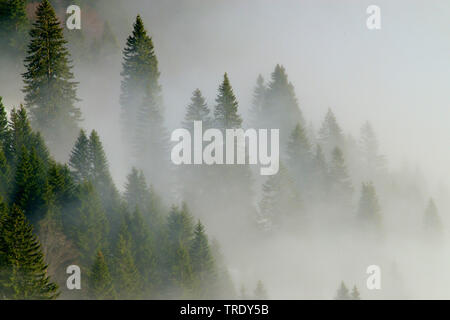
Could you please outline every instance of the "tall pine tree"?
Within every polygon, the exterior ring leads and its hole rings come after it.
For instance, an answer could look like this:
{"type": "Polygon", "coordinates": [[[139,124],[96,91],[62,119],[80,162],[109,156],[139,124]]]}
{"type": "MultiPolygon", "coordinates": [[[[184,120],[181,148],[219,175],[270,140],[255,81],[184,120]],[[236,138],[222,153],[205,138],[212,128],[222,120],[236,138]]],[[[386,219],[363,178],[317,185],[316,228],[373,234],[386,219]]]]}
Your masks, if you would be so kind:
{"type": "Polygon", "coordinates": [[[33,229],[26,219],[21,209],[14,205],[7,215],[4,211],[2,215],[0,238],[0,296],[4,299],[55,299],[58,295],[58,288],[56,284],[52,283],[47,275],[47,269],[39,242],[33,233],[33,229]]]}
{"type": "Polygon", "coordinates": [[[65,46],[67,42],[63,36],[63,29],[53,9],[48,0],[43,0],[39,5],[36,12],[36,20],[30,32],[31,41],[28,46],[27,55],[25,62],[26,71],[23,75],[25,86],[24,88],[26,107],[31,111],[33,126],[42,133],[50,148],[59,158],[65,158],[68,152],[67,148],[68,142],[74,139],[78,131],[78,123],[81,119],[81,111],[74,105],[78,100],[76,93],[77,81],[75,83],[68,51],[65,46]]]}

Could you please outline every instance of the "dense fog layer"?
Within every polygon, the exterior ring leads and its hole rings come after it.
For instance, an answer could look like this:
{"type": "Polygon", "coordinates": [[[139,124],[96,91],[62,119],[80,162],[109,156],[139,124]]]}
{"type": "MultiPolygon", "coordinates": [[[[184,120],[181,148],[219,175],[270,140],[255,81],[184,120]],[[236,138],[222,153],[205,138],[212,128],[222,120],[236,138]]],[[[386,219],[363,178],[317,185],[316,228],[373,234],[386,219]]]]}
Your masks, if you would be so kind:
{"type": "MultiPolygon", "coordinates": [[[[103,142],[113,179],[120,192],[124,190],[127,176],[133,165],[144,170],[148,184],[153,186],[166,205],[187,203],[193,216],[202,220],[211,239],[217,239],[236,290],[240,294],[243,286],[250,294],[260,279],[263,283],[271,299],[334,299],[342,280],[350,289],[356,285],[363,299],[448,299],[450,280],[446,272],[450,267],[448,256],[450,153],[448,146],[450,110],[448,53],[450,48],[448,25],[450,4],[439,1],[379,1],[375,4],[381,8],[381,30],[369,30],[366,25],[368,1],[301,0],[259,1],[188,0],[176,1],[115,1],[81,2],[82,30],[65,30],[72,57],[83,119],[80,126],[88,132],[95,128],[103,142]],[[148,154],[139,160],[132,155],[123,139],[120,98],[121,92],[122,51],[133,28],[137,13],[141,16],[148,34],[152,38],[159,69],[164,120],[168,135],[181,125],[194,90],[199,87],[213,115],[219,87],[226,71],[237,100],[243,127],[275,127],[281,130],[281,168],[276,176],[260,176],[258,166],[241,166],[230,173],[218,172],[212,174],[186,165],[174,167],[170,162],[171,143],[167,145],[167,154],[148,154]],[[270,86],[276,65],[281,65],[291,84],[301,113],[298,119],[278,114],[289,109],[281,108],[266,114],[263,122],[253,122],[254,89],[259,75],[263,77],[265,86],[270,86]],[[85,56],[86,49],[74,41],[77,32],[85,32],[85,47],[91,47],[90,39],[95,37],[96,19],[108,22],[117,41],[117,47],[104,49],[94,60],[85,56]],[[340,159],[333,147],[340,146],[348,178],[344,184],[335,186],[315,175],[317,145],[322,147],[328,173],[340,159]],[[295,126],[278,128],[289,120],[302,122],[302,133],[307,137],[311,162],[300,163],[292,154],[290,138],[295,126]],[[343,133],[335,144],[323,136],[324,119],[332,114],[343,133]],[[377,264],[381,269],[381,290],[368,290],[366,268],[377,264]],[[361,128],[368,121],[377,139],[379,147],[367,152],[361,128]],[[151,168],[155,158],[162,156],[171,168],[170,175],[159,176],[151,168]],[[378,202],[377,219],[359,220],[367,205],[373,205],[374,190],[378,202]],[[274,199],[266,206],[264,188],[271,179],[276,187],[274,199]],[[435,206],[439,222],[429,226],[430,198],[435,206]],[[374,164],[365,157],[383,159],[374,164]]],[[[8,110],[23,102],[21,66],[4,57],[1,62],[0,94],[8,110]]],[[[67,163],[69,155],[59,155],[56,159],[67,163]]],[[[273,105],[285,101],[283,96],[278,96],[273,105]]],[[[70,150],[74,141],[67,141],[70,150]]]]}

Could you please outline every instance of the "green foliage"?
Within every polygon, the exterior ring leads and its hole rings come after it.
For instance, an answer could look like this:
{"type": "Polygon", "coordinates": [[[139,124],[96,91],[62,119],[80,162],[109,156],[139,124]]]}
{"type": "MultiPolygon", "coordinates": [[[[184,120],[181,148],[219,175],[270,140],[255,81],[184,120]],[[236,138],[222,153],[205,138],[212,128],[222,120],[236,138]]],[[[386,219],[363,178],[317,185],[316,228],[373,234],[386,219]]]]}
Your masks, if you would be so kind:
{"type": "Polygon", "coordinates": [[[437,208],[433,199],[431,198],[430,197],[424,216],[424,226],[426,233],[427,231],[428,236],[436,237],[438,238],[442,236],[443,228],[443,227],[440,216],[439,216],[437,208]]]}
{"type": "Polygon", "coordinates": [[[47,269],[39,242],[33,232],[33,228],[27,221],[21,209],[14,205],[8,214],[3,206],[1,218],[0,247],[0,295],[2,299],[55,299],[58,295],[58,288],[56,284],[52,283],[46,273],[47,269]]]}
{"type": "Polygon", "coordinates": [[[349,204],[353,190],[350,177],[349,177],[343,153],[338,147],[335,147],[332,153],[332,157],[329,169],[329,175],[331,186],[330,185],[334,199],[333,200],[345,205],[349,204]]]}
{"type": "Polygon", "coordinates": [[[203,130],[212,127],[212,121],[210,117],[210,111],[208,107],[205,99],[202,95],[201,91],[197,88],[193,93],[191,99],[191,103],[188,105],[184,120],[182,124],[184,128],[189,129],[192,135],[193,129],[193,121],[202,121],[203,130]]]}
{"type": "Polygon", "coordinates": [[[351,299],[348,288],[346,286],[344,282],[342,281],[340,286],[338,290],[336,295],[335,300],[349,300],[351,299]]]}
{"type": "Polygon", "coordinates": [[[275,175],[269,176],[263,186],[263,196],[260,205],[261,224],[265,228],[271,228],[272,225],[279,226],[282,224],[287,225],[294,219],[299,218],[302,210],[302,204],[298,190],[284,165],[280,163],[279,172],[275,175]]]}
{"type": "Polygon", "coordinates": [[[260,86],[258,91],[262,91],[265,92],[261,108],[261,115],[257,118],[262,119],[257,127],[262,128],[273,128],[280,129],[280,139],[281,145],[284,145],[289,137],[289,135],[298,123],[304,125],[304,121],[302,113],[299,107],[295,92],[294,87],[288,79],[285,68],[281,65],[277,65],[271,75],[271,80],[268,84],[266,89],[260,86]]]}
{"type": "Polygon", "coordinates": [[[216,105],[214,111],[214,119],[216,128],[225,129],[240,128],[242,124],[242,119],[238,113],[238,103],[236,98],[233,92],[227,73],[225,73],[223,81],[218,90],[218,94],[216,100],[216,105]]]}
{"type": "Polygon", "coordinates": [[[44,0],[39,5],[36,12],[36,20],[30,32],[31,41],[28,46],[27,55],[25,62],[26,71],[23,75],[26,107],[31,111],[33,126],[41,132],[53,151],[62,157],[67,156],[67,141],[71,141],[78,131],[78,123],[81,119],[81,111],[74,105],[78,100],[76,93],[77,82],[73,81],[74,77],[71,69],[69,53],[65,46],[67,42],[63,36],[63,29],[52,7],[48,1],[44,0]]]}
{"type": "Polygon", "coordinates": [[[254,295],[254,299],[257,300],[266,300],[268,299],[268,295],[263,283],[261,280],[259,280],[255,289],[254,295]]]}
{"type": "Polygon", "coordinates": [[[358,290],[356,286],[354,286],[351,293],[351,300],[361,300],[359,291],[358,290]]]}
{"type": "Polygon", "coordinates": [[[380,228],[381,224],[380,206],[378,200],[376,193],[375,188],[372,183],[363,183],[361,190],[361,196],[359,202],[358,214],[360,218],[360,220],[375,228],[380,228]]]}
{"type": "Polygon", "coordinates": [[[75,181],[80,182],[84,181],[90,177],[91,169],[91,160],[90,151],[89,140],[84,131],[85,130],[80,130],[79,135],[71,152],[71,155],[69,160],[69,164],[72,169],[72,171],[75,181]]]}
{"type": "Polygon", "coordinates": [[[207,236],[203,225],[199,220],[194,229],[194,236],[190,248],[190,254],[193,274],[195,279],[194,290],[194,297],[203,299],[207,299],[211,297],[211,295],[215,293],[215,285],[217,285],[217,277],[214,259],[212,255],[207,236]]]}
{"type": "MultiPolygon", "coordinates": [[[[141,17],[138,15],[134,24],[132,34],[127,38],[126,45],[123,51],[123,59],[121,76],[122,77],[120,103],[122,107],[122,121],[124,136],[129,145],[132,145],[137,134],[136,130],[138,122],[139,109],[143,106],[143,101],[146,96],[150,99],[158,99],[161,89],[158,82],[159,77],[158,62],[155,54],[152,40],[147,34],[141,17]]],[[[151,101],[156,104],[156,101],[151,101]]]]}
{"type": "Polygon", "coordinates": [[[253,92],[253,96],[252,105],[250,111],[250,122],[253,128],[265,128],[269,127],[265,120],[266,120],[264,116],[263,109],[267,89],[264,83],[264,78],[260,75],[259,75],[256,82],[256,85],[253,92]]]}
{"type": "Polygon", "coordinates": [[[16,59],[23,56],[25,48],[24,43],[26,43],[27,37],[27,32],[29,28],[29,23],[26,14],[26,0],[2,0],[0,3],[0,38],[3,42],[1,52],[16,59]]]}
{"type": "Polygon", "coordinates": [[[140,297],[142,293],[142,286],[141,277],[137,269],[132,252],[132,241],[131,236],[125,223],[123,223],[119,235],[114,252],[114,283],[116,290],[118,299],[135,299],[140,297]]]}
{"type": "Polygon", "coordinates": [[[90,271],[89,280],[89,286],[90,298],[98,300],[110,300],[115,299],[116,295],[115,289],[114,289],[112,277],[111,277],[108,266],[101,251],[98,251],[95,259],[90,271]]]}
{"type": "Polygon", "coordinates": [[[344,147],[344,138],[342,132],[342,130],[337,122],[336,118],[334,114],[331,109],[328,109],[327,113],[324,119],[321,127],[319,130],[318,141],[324,149],[325,153],[327,154],[333,151],[337,147],[341,149],[344,147]]]}
{"type": "Polygon", "coordinates": [[[65,215],[65,226],[69,231],[76,245],[79,249],[81,262],[82,266],[90,266],[97,251],[106,248],[109,228],[104,209],[99,196],[93,185],[89,182],[84,182],[78,187],[77,194],[77,207],[69,215],[65,215]]]}

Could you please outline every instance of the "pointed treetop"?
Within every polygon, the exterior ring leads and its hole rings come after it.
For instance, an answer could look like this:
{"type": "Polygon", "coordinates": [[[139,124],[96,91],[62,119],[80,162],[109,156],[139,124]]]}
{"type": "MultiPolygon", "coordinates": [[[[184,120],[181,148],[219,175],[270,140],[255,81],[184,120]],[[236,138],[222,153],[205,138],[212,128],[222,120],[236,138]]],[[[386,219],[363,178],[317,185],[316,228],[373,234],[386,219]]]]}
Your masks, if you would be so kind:
{"type": "Polygon", "coordinates": [[[227,73],[225,73],[223,82],[219,87],[219,92],[216,101],[217,104],[214,111],[214,115],[215,121],[217,126],[222,129],[233,128],[237,128],[241,127],[242,123],[242,119],[238,113],[238,103],[229,80],[227,73]]]}

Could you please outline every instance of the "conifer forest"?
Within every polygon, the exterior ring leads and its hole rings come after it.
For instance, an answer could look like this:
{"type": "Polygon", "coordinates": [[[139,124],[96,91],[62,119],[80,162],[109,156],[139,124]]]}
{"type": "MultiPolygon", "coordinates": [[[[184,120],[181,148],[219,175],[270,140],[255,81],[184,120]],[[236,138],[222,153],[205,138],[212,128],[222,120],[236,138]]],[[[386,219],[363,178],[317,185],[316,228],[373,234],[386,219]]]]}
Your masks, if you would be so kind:
{"type": "Polygon", "coordinates": [[[373,299],[450,299],[450,156],[449,31],[450,4],[440,1],[424,8],[421,0],[378,1],[374,7],[363,1],[226,0],[0,0],[0,300],[50,299],[75,300],[233,299],[242,300],[289,299],[360,300],[373,299]],[[243,151],[231,144],[242,137],[243,151]]]}

